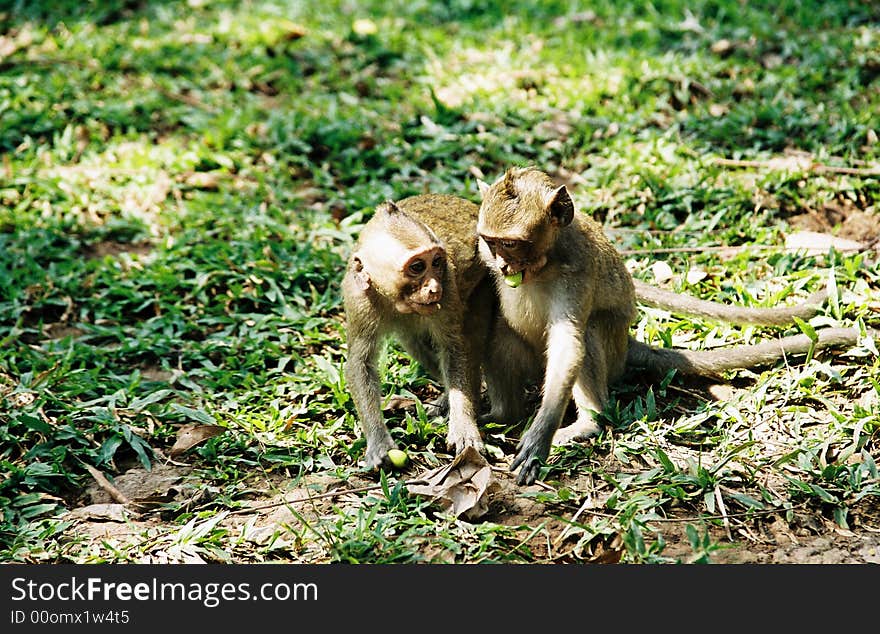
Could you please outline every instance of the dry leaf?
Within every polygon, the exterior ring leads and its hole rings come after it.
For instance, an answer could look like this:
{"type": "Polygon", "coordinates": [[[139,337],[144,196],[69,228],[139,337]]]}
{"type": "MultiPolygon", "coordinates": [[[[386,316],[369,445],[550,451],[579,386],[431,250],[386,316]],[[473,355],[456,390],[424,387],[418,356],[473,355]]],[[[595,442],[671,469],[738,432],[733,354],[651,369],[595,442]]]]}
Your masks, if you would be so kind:
{"type": "Polygon", "coordinates": [[[423,485],[410,484],[407,488],[410,493],[432,498],[438,501],[447,512],[470,521],[477,519],[488,511],[489,498],[501,487],[493,477],[489,464],[475,448],[468,447],[449,464],[425,472],[415,478],[427,482],[423,485]]]}
{"type": "Polygon", "coordinates": [[[281,24],[285,39],[290,40],[296,40],[301,38],[308,34],[308,30],[305,26],[289,20],[283,20],[281,24]]]}
{"type": "Polygon", "coordinates": [[[183,181],[185,185],[196,189],[209,190],[215,190],[219,189],[221,181],[226,175],[222,172],[213,171],[211,172],[194,172],[184,177],[183,181]]]}
{"type": "Polygon", "coordinates": [[[172,457],[179,455],[191,448],[207,440],[224,432],[226,428],[218,425],[211,425],[205,424],[191,423],[181,427],[178,431],[176,441],[168,454],[172,457]]]}
{"type": "Polygon", "coordinates": [[[395,395],[390,398],[383,408],[384,411],[404,410],[413,407],[416,403],[416,399],[395,395]]]}
{"type": "Polygon", "coordinates": [[[121,503],[101,503],[97,504],[93,504],[71,510],[66,517],[88,521],[99,521],[126,522],[130,514],[125,505],[121,503]]]}
{"type": "Polygon", "coordinates": [[[722,384],[713,384],[708,386],[707,390],[712,397],[717,401],[722,402],[729,402],[733,400],[740,391],[736,388],[730,385],[722,384]]]}
{"type": "Polygon", "coordinates": [[[692,285],[697,283],[701,281],[707,277],[707,272],[701,269],[697,268],[693,268],[688,270],[686,277],[687,283],[692,285]]]}
{"type": "Polygon", "coordinates": [[[673,277],[673,272],[670,266],[665,261],[656,261],[651,267],[656,283],[662,283],[669,280],[673,277]]]}
{"type": "Polygon", "coordinates": [[[712,44],[710,48],[711,52],[718,55],[723,56],[728,55],[733,52],[734,48],[733,44],[730,40],[724,39],[720,39],[712,44]]]}
{"type": "Polygon", "coordinates": [[[788,249],[797,251],[802,250],[809,254],[815,255],[827,253],[829,249],[833,247],[836,251],[845,252],[859,251],[865,248],[862,243],[855,241],[836,237],[826,233],[807,231],[801,231],[790,234],[786,237],[785,246],[788,249]]]}
{"type": "Polygon", "coordinates": [[[725,105],[713,103],[709,107],[709,112],[711,116],[716,117],[721,117],[727,114],[730,109],[725,105]]]}

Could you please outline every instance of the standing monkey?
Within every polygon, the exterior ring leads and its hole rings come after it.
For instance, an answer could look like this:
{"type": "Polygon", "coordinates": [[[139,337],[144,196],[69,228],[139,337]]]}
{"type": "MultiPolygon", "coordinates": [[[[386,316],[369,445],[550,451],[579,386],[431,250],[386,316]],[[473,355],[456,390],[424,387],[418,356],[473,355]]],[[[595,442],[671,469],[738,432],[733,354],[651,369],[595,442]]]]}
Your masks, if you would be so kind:
{"type": "Polygon", "coordinates": [[[492,285],[477,252],[476,220],[479,206],[456,196],[427,194],[381,204],[363,229],[349,261],[342,285],[348,346],[345,374],[366,440],[366,468],[390,467],[387,451],[396,447],[382,418],[378,358],[384,338],[393,337],[435,378],[442,382],[448,407],[447,445],[458,453],[470,446],[482,451],[483,447],[475,419],[480,387],[480,346],[484,345],[495,300],[492,285]]]}
{"type": "Polygon", "coordinates": [[[595,436],[600,430],[593,414],[602,411],[609,397],[609,387],[629,367],[661,373],[674,368],[685,374],[715,375],[725,370],[758,366],[810,349],[857,343],[858,332],[848,329],[821,329],[816,344],[803,334],[771,342],[711,351],[662,350],[631,339],[629,329],[636,316],[636,299],[694,315],[703,315],[735,322],[771,325],[791,323],[794,315],[803,318],[815,313],[825,293],[813,295],[805,304],[789,308],[751,309],[726,306],[672,293],[633,281],[620,256],[594,219],[576,212],[566,186],[556,186],[548,175],[534,168],[512,168],[492,185],[479,181],[482,198],[477,227],[480,253],[494,277],[499,296],[501,317],[496,321],[486,367],[503,365],[505,372],[487,372],[486,378],[492,410],[486,419],[523,419],[522,388],[543,368],[543,398],[533,421],[521,439],[511,469],[520,468],[518,483],[532,484],[552,445],[595,436]],[[577,411],[577,421],[559,430],[566,408],[573,397],[577,411]]]}

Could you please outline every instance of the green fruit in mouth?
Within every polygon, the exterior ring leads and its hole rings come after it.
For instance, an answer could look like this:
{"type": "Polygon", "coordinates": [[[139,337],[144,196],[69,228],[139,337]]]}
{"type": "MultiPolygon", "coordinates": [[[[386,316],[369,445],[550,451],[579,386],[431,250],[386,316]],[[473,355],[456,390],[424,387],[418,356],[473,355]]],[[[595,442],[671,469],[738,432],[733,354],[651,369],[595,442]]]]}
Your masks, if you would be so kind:
{"type": "Polygon", "coordinates": [[[408,456],[404,451],[397,449],[390,449],[387,453],[389,459],[395,468],[402,468],[406,464],[408,456]]]}
{"type": "Polygon", "coordinates": [[[504,280],[507,285],[513,288],[517,287],[522,283],[523,277],[523,272],[521,271],[515,274],[504,276],[504,280]]]}

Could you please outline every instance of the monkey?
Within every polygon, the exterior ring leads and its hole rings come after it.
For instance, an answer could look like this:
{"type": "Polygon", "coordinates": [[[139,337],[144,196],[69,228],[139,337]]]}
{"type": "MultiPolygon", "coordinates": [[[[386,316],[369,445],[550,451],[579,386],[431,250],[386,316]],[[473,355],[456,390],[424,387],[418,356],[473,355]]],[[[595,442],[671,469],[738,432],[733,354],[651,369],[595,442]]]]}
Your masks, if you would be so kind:
{"type": "Polygon", "coordinates": [[[396,447],[382,416],[378,362],[382,341],[392,336],[432,377],[443,382],[445,407],[448,411],[447,446],[459,453],[469,446],[483,452],[483,443],[475,420],[480,396],[480,347],[486,339],[496,300],[492,283],[477,251],[476,220],[479,208],[475,203],[450,194],[427,194],[381,203],[361,231],[347,264],[342,284],[348,354],[343,369],[366,442],[365,467],[370,470],[392,467],[387,452],[396,447]]]}
{"type": "Polygon", "coordinates": [[[499,299],[499,318],[494,321],[485,363],[488,368],[502,366],[505,372],[485,372],[491,411],[480,420],[518,420],[523,419],[522,386],[543,378],[541,401],[534,418],[519,441],[510,471],[519,469],[518,484],[533,484],[552,446],[592,437],[602,431],[594,417],[608,403],[609,387],[629,369],[639,368],[658,374],[674,369],[684,374],[715,376],[725,370],[755,367],[779,360],[785,355],[842,345],[856,345],[859,335],[855,329],[819,329],[817,342],[802,334],[770,342],[710,351],[659,349],[635,340],[628,332],[637,315],[637,299],[653,305],[676,304],[684,312],[744,323],[791,324],[794,316],[808,317],[818,311],[825,293],[814,294],[805,304],[790,308],[753,309],[733,307],[682,296],[633,281],[621,257],[596,220],[577,212],[565,185],[557,186],[548,175],[534,167],[510,168],[492,186],[478,179],[482,199],[477,222],[480,255],[493,278],[499,299]],[[572,398],[578,415],[572,424],[560,430],[563,417],[572,398]]]}

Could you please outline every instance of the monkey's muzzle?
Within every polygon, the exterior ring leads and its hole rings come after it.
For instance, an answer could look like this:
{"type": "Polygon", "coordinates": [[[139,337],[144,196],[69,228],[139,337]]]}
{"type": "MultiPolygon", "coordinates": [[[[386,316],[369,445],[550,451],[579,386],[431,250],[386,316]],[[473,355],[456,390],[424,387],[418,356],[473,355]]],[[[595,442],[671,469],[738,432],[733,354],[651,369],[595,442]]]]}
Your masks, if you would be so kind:
{"type": "Polygon", "coordinates": [[[415,313],[421,316],[431,316],[442,308],[440,301],[438,301],[425,303],[413,302],[408,303],[415,313]]]}

